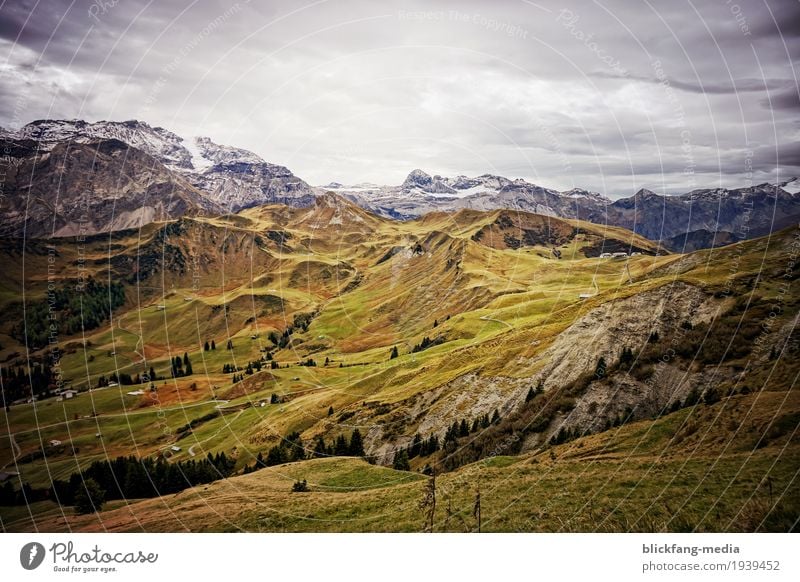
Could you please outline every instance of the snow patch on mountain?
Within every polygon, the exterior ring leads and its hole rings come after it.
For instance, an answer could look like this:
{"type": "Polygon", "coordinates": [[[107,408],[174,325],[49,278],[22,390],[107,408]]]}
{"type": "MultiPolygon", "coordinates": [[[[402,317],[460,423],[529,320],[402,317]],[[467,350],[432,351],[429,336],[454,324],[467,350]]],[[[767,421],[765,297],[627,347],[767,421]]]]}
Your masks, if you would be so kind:
{"type": "Polygon", "coordinates": [[[800,193],[800,178],[795,177],[788,180],[777,185],[785,191],[789,193],[794,195],[800,193]]]}
{"type": "Polygon", "coordinates": [[[59,143],[69,141],[84,143],[98,139],[115,139],[141,150],[162,162],[169,168],[184,170],[191,169],[191,153],[182,145],[183,138],[161,127],[152,127],[146,123],[134,120],[119,122],[103,121],[92,123],[81,120],[38,120],[24,126],[16,133],[16,137],[23,139],[31,139],[39,142],[41,149],[47,151],[59,143]]]}
{"type": "Polygon", "coordinates": [[[214,163],[210,158],[205,157],[203,149],[199,145],[198,141],[204,138],[196,137],[184,139],[183,144],[190,154],[190,160],[192,168],[195,172],[202,172],[213,167],[214,163]]]}

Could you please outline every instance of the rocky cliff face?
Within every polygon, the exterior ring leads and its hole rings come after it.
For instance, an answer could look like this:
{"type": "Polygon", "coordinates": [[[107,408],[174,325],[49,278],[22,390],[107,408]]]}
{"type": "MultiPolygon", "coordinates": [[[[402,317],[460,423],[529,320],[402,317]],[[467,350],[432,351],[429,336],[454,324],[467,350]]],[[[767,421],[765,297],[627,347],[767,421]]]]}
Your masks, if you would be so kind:
{"type": "Polygon", "coordinates": [[[150,222],[183,216],[221,212],[221,208],[186,180],[146,153],[115,139],[100,139],[93,141],[60,141],[44,152],[34,140],[18,140],[1,142],[11,152],[0,161],[0,171],[4,176],[0,236],[46,237],[85,234],[139,227],[150,222]]]}
{"type": "Polygon", "coordinates": [[[301,207],[313,204],[314,190],[285,167],[269,163],[250,151],[216,144],[208,138],[185,139],[167,130],[138,121],[89,123],[81,120],[42,120],[33,122],[16,131],[1,131],[0,138],[8,152],[0,164],[5,172],[0,230],[3,235],[60,236],[77,232],[90,233],[139,226],[148,222],[195,214],[233,212],[257,204],[278,203],[301,207]],[[90,209],[89,219],[81,218],[79,224],[74,221],[85,214],[90,209]]]}
{"type": "Polygon", "coordinates": [[[279,203],[297,207],[305,207],[313,204],[315,198],[313,189],[285,167],[266,162],[255,154],[246,150],[216,144],[208,138],[195,138],[194,143],[197,154],[193,159],[194,171],[186,175],[187,179],[206,193],[213,200],[230,211],[267,203],[279,203]]]}

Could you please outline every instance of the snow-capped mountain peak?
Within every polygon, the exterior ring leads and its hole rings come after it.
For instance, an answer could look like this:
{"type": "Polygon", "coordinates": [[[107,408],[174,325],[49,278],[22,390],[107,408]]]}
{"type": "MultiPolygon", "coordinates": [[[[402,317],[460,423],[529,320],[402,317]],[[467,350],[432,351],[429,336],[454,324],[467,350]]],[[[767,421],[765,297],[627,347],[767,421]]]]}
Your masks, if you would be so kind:
{"type": "Polygon", "coordinates": [[[36,140],[42,150],[49,150],[57,143],[68,141],[83,143],[97,139],[115,139],[145,152],[171,168],[191,169],[191,153],[183,146],[181,137],[161,127],[152,127],[147,123],[135,120],[120,122],[101,121],[92,123],[81,120],[37,120],[24,126],[16,133],[18,138],[36,140]]]}
{"type": "Polygon", "coordinates": [[[642,188],[636,192],[634,196],[635,199],[644,198],[660,198],[661,196],[651,190],[644,188],[642,188]]]}
{"type": "Polygon", "coordinates": [[[561,195],[571,198],[593,200],[608,204],[612,202],[610,199],[595,191],[586,190],[579,188],[574,188],[567,191],[561,192],[561,195]]]}
{"type": "Polygon", "coordinates": [[[258,204],[279,202],[302,207],[313,203],[314,193],[312,188],[285,167],[269,163],[253,152],[244,149],[217,144],[207,137],[184,138],[166,129],[135,120],[120,122],[101,121],[92,123],[81,120],[39,120],[28,124],[15,132],[8,132],[7,139],[26,139],[38,142],[38,150],[47,152],[63,142],[88,143],[93,141],[114,139],[144,152],[187,180],[214,202],[231,211],[258,204]]]}
{"type": "Polygon", "coordinates": [[[209,138],[195,137],[183,140],[183,146],[186,148],[190,155],[190,161],[193,171],[201,173],[213,167],[214,166],[214,162],[211,158],[206,156],[204,150],[200,146],[200,140],[208,139],[209,138]]]}
{"type": "Polygon", "coordinates": [[[432,184],[433,178],[425,172],[419,169],[411,171],[403,183],[401,187],[405,189],[409,189],[417,187],[424,189],[432,184]]]}
{"type": "Polygon", "coordinates": [[[333,190],[375,213],[394,218],[407,219],[433,211],[456,211],[463,208],[482,210],[510,208],[543,214],[586,219],[590,216],[601,216],[604,209],[611,201],[597,192],[575,189],[565,193],[535,185],[521,178],[512,179],[488,173],[473,177],[458,175],[454,177],[433,176],[419,169],[414,169],[400,186],[376,186],[362,187],[337,185],[333,190]]]}

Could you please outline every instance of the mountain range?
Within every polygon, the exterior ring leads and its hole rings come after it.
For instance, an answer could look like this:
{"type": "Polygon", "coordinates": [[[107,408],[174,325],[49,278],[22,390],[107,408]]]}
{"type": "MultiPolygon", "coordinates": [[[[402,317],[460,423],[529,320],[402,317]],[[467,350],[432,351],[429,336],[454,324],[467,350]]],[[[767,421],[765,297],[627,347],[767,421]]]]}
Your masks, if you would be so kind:
{"type": "Polygon", "coordinates": [[[776,185],[767,183],[732,189],[698,189],[684,194],[664,196],[642,188],[632,196],[612,201],[598,192],[577,188],[563,192],[528,182],[494,175],[443,177],[414,169],[400,186],[383,186],[372,184],[311,186],[285,167],[267,162],[249,150],[217,144],[206,137],[187,138],[140,121],[90,123],[82,120],[39,120],[14,131],[0,130],[0,141],[6,153],[0,161],[0,171],[4,174],[0,236],[48,237],[112,231],[185,216],[218,215],[262,204],[283,204],[295,207],[309,207],[317,196],[331,190],[375,214],[404,221],[437,211],[510,209],[627,228],[673,251],[686,252],[760,236],[797,222],[800,217],[800,181],[792,179],[776,185]]]}
{"type": "Polygon", "coordinates": [[[420,170],[413,170],[401,186],[392,187],[363,184],[349,187],[334,183],[327,187],[377,214],[398,219],[408,219],[434,211],[452,212],[460,209],[491,210],[503,208],[624,227],[655,241],[660,241],[666,249],[682,252],[726,244],[763,235],[795,223],[800,219],[800,181],[793,179],[779,185],[765,184],[736,189],[698,189],[685,194],[664,196],[642,188],[634,196],[613,201],[599,193],[578,188],[562,191],[541,187],[521,179],[511,180],[505,177],[486,174],[472,178],[461,176],[453,178],[430,175],[420,170]]]}

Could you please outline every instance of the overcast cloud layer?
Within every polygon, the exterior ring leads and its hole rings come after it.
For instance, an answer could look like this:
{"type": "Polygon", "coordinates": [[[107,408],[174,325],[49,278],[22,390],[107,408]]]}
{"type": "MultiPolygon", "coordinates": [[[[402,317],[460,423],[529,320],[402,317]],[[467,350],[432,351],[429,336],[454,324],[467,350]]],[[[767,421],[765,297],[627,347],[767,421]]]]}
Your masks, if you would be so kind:
{"type": "Polygon", "coordinates": [[[206,135],[219,142],[251,149],[269,161],[285,165],[309,183],[400,183],[412,168],[445,175],[495,173],[561,189],[584,186],[614,197],[630,195],[642,186],[669,194],[698,188],[776,182],[800,174],[800,126],[797,66],[800,49],[800,4],[795,0],[624,1],[382,2],[371,1],[245,2],[102,0],[89,1],[20,0],[0,4],[0,125],[13,128],[40,118],[139,119],[185,136],[206,135]]]}

